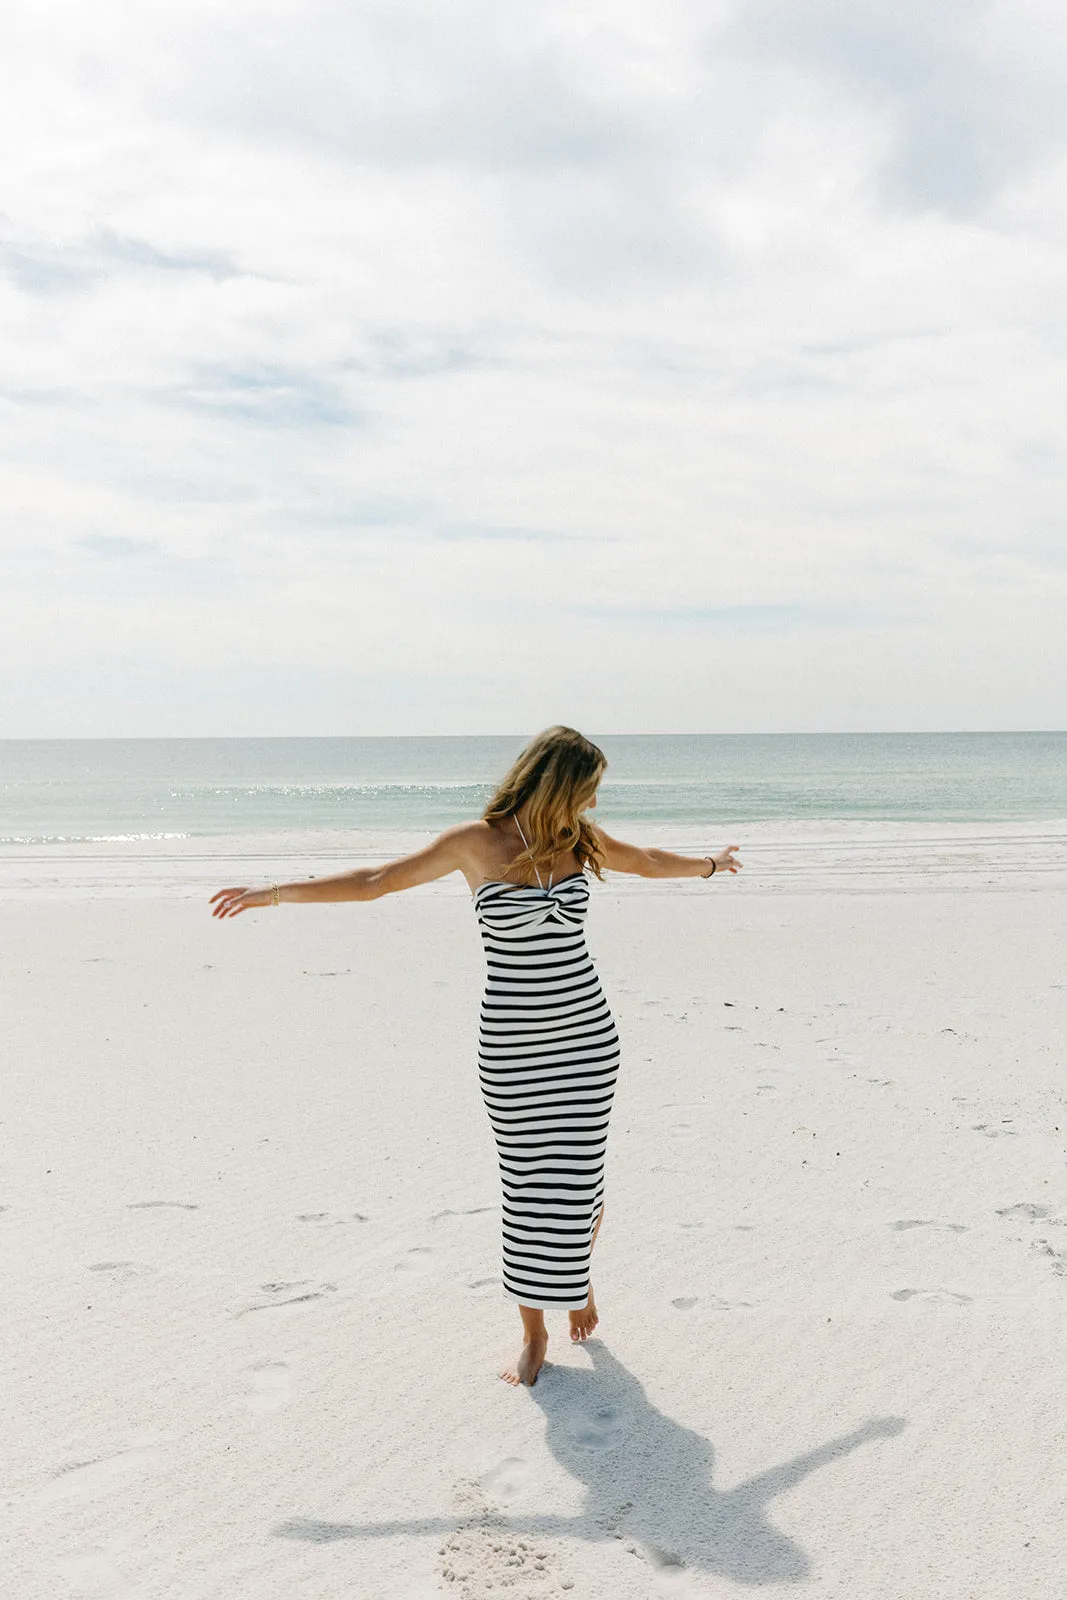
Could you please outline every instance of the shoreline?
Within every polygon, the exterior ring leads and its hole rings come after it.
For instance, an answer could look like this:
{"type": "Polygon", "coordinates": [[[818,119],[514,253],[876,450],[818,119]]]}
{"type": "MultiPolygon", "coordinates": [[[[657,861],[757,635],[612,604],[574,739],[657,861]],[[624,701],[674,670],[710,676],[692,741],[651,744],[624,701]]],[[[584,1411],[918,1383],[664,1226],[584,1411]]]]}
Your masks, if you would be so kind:
{"type": "MultiPolygon", "coordinates": [[[[970,891],[975,889],[1060,890],[1067,888],[1067,820],[1012,822],[908,822],[846,819],[763,821],[715,830],[668,823],[653,824],[610,819],[608,829],[636,842],[702,855],[729,842],[740,842],[744,869],[731,883],[741,893],[877,893],[970,891]]],[[[436,830],[316,830],[214,835],[119,836],[51,842],[32,841],[0,844],[0,899],[103,898],[193,898],[227,884],[327,875],[422,848],[436,830]]],[[[604,885],[621,894],[706,894],[706,886],[683,880],[640,880],[614,875],[604,885]]],[[[454,876],[409,892],[418,895],[467,894],[466,885],[454,876]]]]}

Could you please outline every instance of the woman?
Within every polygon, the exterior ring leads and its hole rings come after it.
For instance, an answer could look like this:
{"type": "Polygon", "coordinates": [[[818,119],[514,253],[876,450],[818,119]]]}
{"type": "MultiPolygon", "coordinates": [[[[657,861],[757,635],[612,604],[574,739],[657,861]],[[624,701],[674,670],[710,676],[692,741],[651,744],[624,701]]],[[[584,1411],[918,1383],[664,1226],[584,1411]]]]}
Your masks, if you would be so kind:
{"type": "Polygon", "coordinates": [[[219,891],[212,899],[215,917],[284,902],[369,901],[461,870],[471,888],[487,958],[487,984],[482,1004],[479,1061],[482,1090],[497,1146],[503,1192],[503,1280],[506,1295],[518,1302],[525,1340],[519,1359],[500,1375],[511,1384],[534,1384],[548,1348],[544,1310],[568,1310],[571,1340],[586,1340],[599,1321],[590,1278],[590,1256],[603,1216],[603,1179],[607,1132],[619,1057],[616,1028],[585,945],[583,925],[588,903],[587,870],[600,880],[603,868],[653,878],[710,876],[717,871],[737,873],[736,844],[711,857],[692,857],[625,844],[593,826],[589,818],[607,762],[599,748],[572,729],[556,726],[537,736],[517,758],[479,820],[448,829],[425,849],[382,865],[316,880],[219,891]]]}

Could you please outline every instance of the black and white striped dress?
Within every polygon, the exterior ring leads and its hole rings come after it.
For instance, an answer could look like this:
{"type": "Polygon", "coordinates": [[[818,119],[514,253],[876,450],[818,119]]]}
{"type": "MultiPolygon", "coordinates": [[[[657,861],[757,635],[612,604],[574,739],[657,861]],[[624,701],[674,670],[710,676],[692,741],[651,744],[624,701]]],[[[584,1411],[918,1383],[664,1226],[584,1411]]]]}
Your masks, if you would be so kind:
{"type": "Polygon", "coordinates": [[[524,1305],[544,1309],[578,1309],[588,1302],[591,1238],[603,1201],[606,1140],[620,1053],[616,1028],[585,944],[584,925],[590,891],[584,874],[576,873],[543,887],[484,882],[475,892],[475,907],[487,956],[487,983],[481,1010],[479,1065],[481,1086],[496,1141],[502,1182],[503,1285],[506,1295],[524,1305]]]}

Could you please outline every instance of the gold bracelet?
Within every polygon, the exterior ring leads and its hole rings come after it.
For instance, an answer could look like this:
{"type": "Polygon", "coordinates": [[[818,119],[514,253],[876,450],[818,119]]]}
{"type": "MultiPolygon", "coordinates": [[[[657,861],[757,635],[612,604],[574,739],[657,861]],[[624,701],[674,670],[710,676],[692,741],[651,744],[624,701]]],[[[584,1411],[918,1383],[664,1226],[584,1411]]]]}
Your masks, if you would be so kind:
{"type": "Polygon", "coordinates": [[[281,902],[280,893],[280,886],[277,884],[273,884],[270,889],[271,897],[271,903],[276,906],[280,906],[281,902]]]}

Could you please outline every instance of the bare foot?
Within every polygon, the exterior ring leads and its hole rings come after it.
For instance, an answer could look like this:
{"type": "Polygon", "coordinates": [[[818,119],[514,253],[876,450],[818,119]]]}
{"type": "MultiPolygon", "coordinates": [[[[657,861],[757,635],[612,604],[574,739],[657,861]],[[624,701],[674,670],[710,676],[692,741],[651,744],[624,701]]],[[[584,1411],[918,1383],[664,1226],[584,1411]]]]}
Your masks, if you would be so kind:
{"type": "Polygon", "coordinates": [[[598,1324],[598,1314],[593,1293],[592,1283],[590,1285],[589,1296],[586,1307],[568,1312],[570,1323],[570,1337],[572,1341],[579,1342],[589,1337],[598,1324]]]}
{"type": "Polygon", "coordinates": [[[535,1383],[545,1358],[547,1347],[547,1331],[525,1341],[522,1352],[514,1366],[501,1372],[500,1377],[514,1386],[522,1385],[531,1386],[535,1383]]]}

